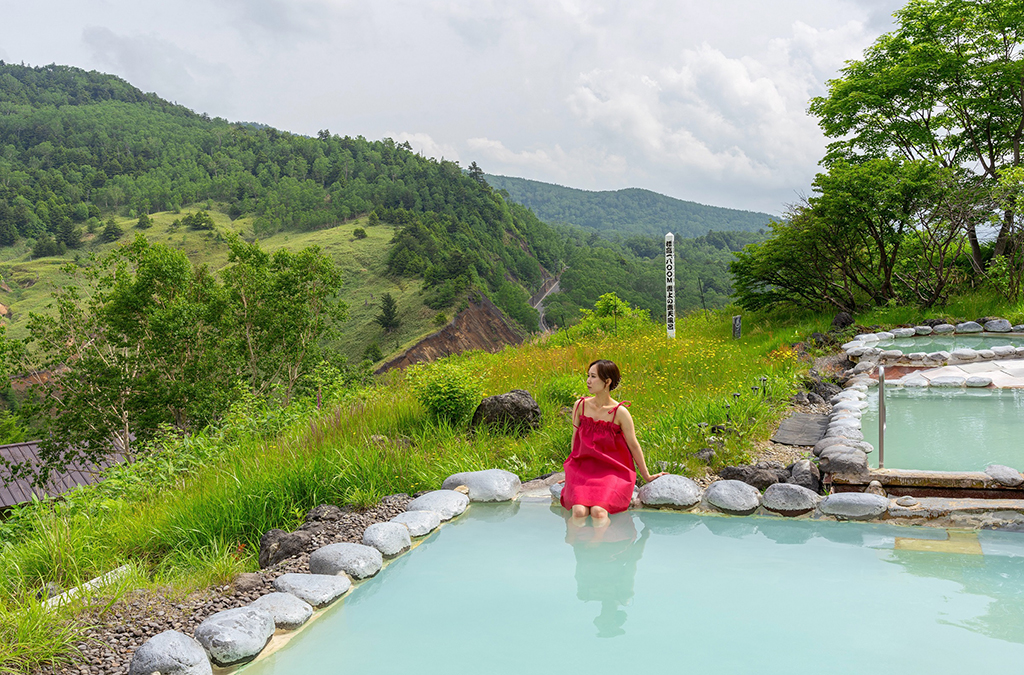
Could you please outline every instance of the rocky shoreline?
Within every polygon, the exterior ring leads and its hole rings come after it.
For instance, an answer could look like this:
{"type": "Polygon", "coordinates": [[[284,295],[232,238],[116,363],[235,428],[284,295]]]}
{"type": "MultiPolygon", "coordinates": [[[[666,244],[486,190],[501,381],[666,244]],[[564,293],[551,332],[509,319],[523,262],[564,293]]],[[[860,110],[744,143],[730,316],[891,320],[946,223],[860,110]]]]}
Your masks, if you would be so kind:
{"type": "Polygon", "coordinates": [[[183,597],[174,589],[133,591],[105,610],[78,616],[78,625],[91,626],[85,632],[85,640],[77,646],[82,656],[75,664],[37,669],[33,675],[122,675],[128,673],[132,655],[138,647],[152,637],[166,630],[174,630],[190,635],[207,617],[224,610],[246,606],[257,598],[274,591],[273,580],[286,573],[307,572],[310,553],[325,545],[343,542],[360,542],[366,528],[371,524],[386,522],[404,511],[411,498],[406,494],[387,496],[376,507],[363,511],[335,511],[336,520],[308,520],[304,527],[312,535],[302,552],[258,572],[239,575],[232,583],[198,591],[183,597]]]}

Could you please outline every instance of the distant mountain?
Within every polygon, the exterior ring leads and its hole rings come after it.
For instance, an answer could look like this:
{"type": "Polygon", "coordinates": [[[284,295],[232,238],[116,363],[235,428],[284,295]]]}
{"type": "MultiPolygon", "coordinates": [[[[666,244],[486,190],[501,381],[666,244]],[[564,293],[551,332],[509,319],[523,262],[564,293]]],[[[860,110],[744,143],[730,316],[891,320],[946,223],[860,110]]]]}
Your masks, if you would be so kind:
{"type": "Polygon", "coordinates": [[[673,198],[643,189],[631,188],[614,191],[586,191],[522,178],[492,175],[487,175],[486,180],[495,190],[506,190],[512,200],[530,208],[544,222],[576,225],[608,235],[617,233],[626,236],[638,234],[662,238],[666,232],[673,232],[677,237],[690,238],[704,235],[711,231],[740,231],[755,232],[764,228],[774,218],[770,214],[703,205],[673,198]]]}

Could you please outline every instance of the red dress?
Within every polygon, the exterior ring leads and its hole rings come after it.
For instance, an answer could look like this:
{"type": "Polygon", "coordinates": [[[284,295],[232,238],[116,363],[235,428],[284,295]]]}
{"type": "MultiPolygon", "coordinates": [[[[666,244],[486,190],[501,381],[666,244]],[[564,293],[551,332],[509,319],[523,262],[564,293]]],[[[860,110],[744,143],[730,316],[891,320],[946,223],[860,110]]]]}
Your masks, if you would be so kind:
{"type": "MultiPolygon", "coordinates": [[[[625,511],[631,503],[636,480],[633,458],[627,445],[620,426],[611,421],[597,420],[585,415],[585,406],[580,409],[579,424],[575,432],[572,452],[564,462],[565,482],[561,496],[561,503],[567,510],[576,504],[587,506],[600,506],[612,513],[625,511]]],[[[612,411],[612,420],[619,406],[625,403],[619,403],[612,411]]]]}

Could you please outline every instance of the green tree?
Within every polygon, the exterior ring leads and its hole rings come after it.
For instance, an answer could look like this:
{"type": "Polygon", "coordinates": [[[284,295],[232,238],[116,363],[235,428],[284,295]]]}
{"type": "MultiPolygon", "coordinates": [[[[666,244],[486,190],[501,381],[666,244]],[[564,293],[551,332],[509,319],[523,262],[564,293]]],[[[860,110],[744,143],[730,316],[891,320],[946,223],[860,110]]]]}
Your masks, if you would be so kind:
{"type": "MultiPolygon", "coordinates": [[[[818,116],[826,136],[837,139],[830,146],[826,161],[860,158],[878,158],[893,154],[909,160],[930,159],[949,169],[967,168],[994,182],[1005,167],[1021,165],[1021,146],[1024,136],[1024,6],[1019,0],[987,0],[981,3],[958,0],[913,0],[895,14],[898,28],[878,39],[859,60],[848,62],[840,78],[828,82],[828,95],[811,100],[810,111],[818,116]]],[[[993,250],[997,256],[1004,254],[1014,215],[1007,210],[993,250]]],[[[975,269],[982,269],[982,254],[974,227],[968,229],[975,269]]]]}
{"type": "Polygon", "coordinates": [[[381,311],[374,319],[385,331],[389,333],[398,329],[401,323],[398,317],[397,303],[390,293],[385,293],[382,297],[380,305],[381,311]]]}
{"type": "Polygon", "coordinates": [[[353,232],[353,236],[357,239],[365,239],[367,236],[366,232],[364,228],[360,228],[356,227],[353,232]]]}
{"type": "Polygon", "coordinates": [[[139,217],[138,221],[135,226],[138,229],[148,229],[153,226],[153,221],[147,213],[143,212],[139,217]]]}
{"type": "Polygon", "coordinates": [[[101,242],[110,243],[116,241],[123,236],[123,231],[119,225],[115,222],[113,218],[110,217],[100,235],[101,242]]]}

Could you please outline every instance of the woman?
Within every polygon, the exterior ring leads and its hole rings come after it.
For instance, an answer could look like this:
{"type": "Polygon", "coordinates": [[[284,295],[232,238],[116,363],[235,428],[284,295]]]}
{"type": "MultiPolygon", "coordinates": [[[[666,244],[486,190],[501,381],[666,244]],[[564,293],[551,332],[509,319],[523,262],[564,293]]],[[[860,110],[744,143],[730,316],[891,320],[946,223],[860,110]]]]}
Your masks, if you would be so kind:
{"type": "Polygon", "coordinates": [[[591,398],[582,397],[574,407],[573,416],[574,433],[571,453],[565,462],[565,485],[561,494],[561,505],[572,512],[573,518],[585,518],[588,514],[596,521],[607,520],[609,514],[626,510],[631,502],[636,480],[635,464],[646,483],[665,473],[650,475],[641,448],[636,438],[633,420],[625,405],[611,398],[610,392],[618,386],[620,379],[619,369],[611,360],[599,359],[589,365],[587,375],[587,388],[591,398]]]}

